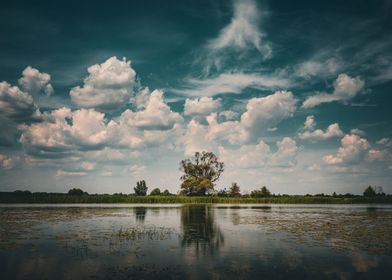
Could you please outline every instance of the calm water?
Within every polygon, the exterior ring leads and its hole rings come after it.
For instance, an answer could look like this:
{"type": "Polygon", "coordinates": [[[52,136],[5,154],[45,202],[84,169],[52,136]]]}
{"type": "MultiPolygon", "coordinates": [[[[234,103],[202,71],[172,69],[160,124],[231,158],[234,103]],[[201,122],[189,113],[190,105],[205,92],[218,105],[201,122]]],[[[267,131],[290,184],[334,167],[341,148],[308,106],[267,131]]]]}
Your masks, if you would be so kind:
{"type": "Polygon", "coordinates": [[[392,255],[392,206],[263,205],[87,205],[0,205],[0,279],[185,279],[391,279],[392,255]]]}

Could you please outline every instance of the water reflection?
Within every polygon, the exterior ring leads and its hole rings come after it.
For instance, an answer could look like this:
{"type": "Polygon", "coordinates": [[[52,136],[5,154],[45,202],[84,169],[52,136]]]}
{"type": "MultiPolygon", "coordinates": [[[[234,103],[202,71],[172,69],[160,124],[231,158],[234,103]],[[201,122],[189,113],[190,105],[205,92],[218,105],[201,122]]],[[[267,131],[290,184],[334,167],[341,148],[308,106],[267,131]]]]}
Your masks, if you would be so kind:
{"type": "Polygon", "coordinates": [[[135,215],[136,219],[136,221],[140,223],[144,223],[146,216],[147,208],[145,207],[135,207],[134,210],[135,215]]]}
{"type": "Polygon", "coordinates": [[[193,248],[197,254],[201,252],[205,254],[206,253],[212,254],[217,251],[224,242],[224,235],[218,226],[215,222],[213,208],[205,205],[201,206],[190,206],[182,207],[181,212],[181,224],[182,230],[181,243],[182,247],[193,248]]]}

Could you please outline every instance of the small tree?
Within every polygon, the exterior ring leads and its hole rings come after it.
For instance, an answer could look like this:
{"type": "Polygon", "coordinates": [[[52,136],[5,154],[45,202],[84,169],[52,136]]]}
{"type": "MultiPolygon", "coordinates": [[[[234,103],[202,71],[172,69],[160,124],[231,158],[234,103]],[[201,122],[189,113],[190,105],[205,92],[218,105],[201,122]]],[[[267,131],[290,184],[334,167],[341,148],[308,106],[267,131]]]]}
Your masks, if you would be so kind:
{"type": "Polygon", "coordinates": [[[134,189],[136,195],[139,196],[146,196],[147,192],[147,188],[145,180],[140,180],[142,181],[138,181],[135,188],[134,189]]]}
{"type": "Polygon", "coordinates": [[[213,192],[214,188],[214,184],[219,178],[224,169],[224,163],[219,161],[216,155],[211,152],[206,152],[204,151],[201,153],[197,151],[192,159],[185,159],[180,162],[180,171],[184,172],[180,179],[183,181],[181,185],[181,194],[192,195],[204,195],[213,192]]]}
{"type": "Polygon", "coordinates": [[[87,194],[89,193],[85,192],[79,188],[73,188],[68,191],[68,195],[80,195],[87,194]]]}
{"type": "Polygon", "coordinates": [[[370,186],[368,186],[363,193],[363,196],[368,197],[372,197],[376,196],[376,191],[370,186]]]}
{"type": "Polygon", "coordinates": [[[166,189],[165,189],[162,194],[162,195],[167,196],[173,195],[168,191],[170,190],[166,189]]]}
{"type": "Polygon", "coordinates": [[[152,190],[150,194],[152,196],[162,195],[161,194],[161,192],[159,188],[156,188],[152,190]]]}
{"type": "Polygon", "coordinates": [[[229,189],[229,195],[233,197],[236,197],[241,196],[240,189],[240,188],[236,182],[234,182],[229,189]]]}
{"type": "Polygon", "coordinates": [[[226,188],[222,189],[217,192],[217,196],[222,197],[227,197],[228,195],[226,188]]]}
{"type": "Polygon", "coordinates": [[[271,196],[271,192],[264,186],[259,190],[255,190],[251,192],[251,197],[267,197],[271,196]]]}

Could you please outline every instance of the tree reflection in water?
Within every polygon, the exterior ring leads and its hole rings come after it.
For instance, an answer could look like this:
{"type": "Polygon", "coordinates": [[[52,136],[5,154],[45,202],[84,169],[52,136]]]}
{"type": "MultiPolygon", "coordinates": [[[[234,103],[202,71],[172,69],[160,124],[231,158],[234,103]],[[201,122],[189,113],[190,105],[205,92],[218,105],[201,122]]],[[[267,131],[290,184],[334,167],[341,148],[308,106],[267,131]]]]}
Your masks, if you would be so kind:
{"type": "Polygon", "coordinates": [[[181,243],[182,247],[194,248],[197,254],[201,251],[203,253],[208,253],[212,254],[219,249],[219,248],[224,242],[224,238],[223,234],[219,228],[215,223],[214,218],[213,208],[206,206],[185,206],[181,208],[181,218],[182,232],[181,243]]]}
{"type": "Polygon", "coordinates": [[[136,221],[140,223],[144,223],[146,215],[147,209],[146,207],[135,207],[134,210],[135,215],[136,219],[136,221]]]}

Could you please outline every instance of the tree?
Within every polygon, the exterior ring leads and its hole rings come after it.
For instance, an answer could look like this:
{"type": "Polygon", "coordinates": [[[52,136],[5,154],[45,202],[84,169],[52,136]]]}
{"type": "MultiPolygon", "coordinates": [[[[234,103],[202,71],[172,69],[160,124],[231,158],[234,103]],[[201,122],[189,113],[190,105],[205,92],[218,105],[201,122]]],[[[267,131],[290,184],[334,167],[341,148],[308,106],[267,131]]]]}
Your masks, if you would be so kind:
{"type": "Polygon", "coordinates": [[[259,190],[255,190],[251,192],[251,197],[267,197],[271,196],[271,192],[264,186],[259,190]]]}
{"type": "Polygon", "coordinates": [[[227,197],[228,195],[226,188],[222,189],[217,192],[217,196],[222,197],[227,197]]]}
{"type": "Polygon", "coordinates": [[[185,173],[179,178],[182,180],[181,189],[182,189],[181,193],[188,195],[204,195],[212,192],[214,188],[214,184],[219,178],[224,169],[224,163],[219,161],[216,155],[211,152],[196,152],[193,158],[189,159],[182,160],[180,163],[180,171],[185,173]]]}
{"type": "Polygon", "coordinates": [[[136,195],[139,196],[146,196],[148,187],[147,189],[146,182],[143,180],[139,181],[138,181],[135,188],[134,189],[136,195]]]}
{"type": "Polygon", "coordinates": [[[165,189],[162,194],[162,195],[167,196],[173,195],[168,191],[170,190],[166,189],[165,189]]]}
{"type": "Polygon", "coordinates": [[[240,189],[240,188],[236,182],[234,182],[229,189],[229,195],[233,197],[236,197],[241,196],[240,189]]]}
{"type": "Polygon", "coordinates": [[[376,191],[370,186],[368,187],[367,187],[363,193],[363,196],[368,197],[372,197],[376,196],[376,191]]]}
{"type": "Polygon", "coordinates": [[[150,194],[152,196],[161,195],[161,192],[159,188],[156,188],[152,190],[150,194]]]}
{"type": "Polygon", "coordinates": [[[68,195],[80,195],[87,194],[89,193],[85,192],[79,188],[73,188],[68,191],[68,195]]]}

